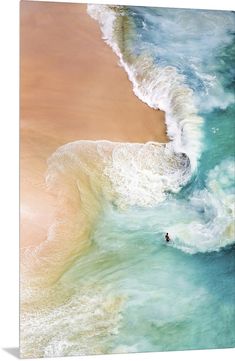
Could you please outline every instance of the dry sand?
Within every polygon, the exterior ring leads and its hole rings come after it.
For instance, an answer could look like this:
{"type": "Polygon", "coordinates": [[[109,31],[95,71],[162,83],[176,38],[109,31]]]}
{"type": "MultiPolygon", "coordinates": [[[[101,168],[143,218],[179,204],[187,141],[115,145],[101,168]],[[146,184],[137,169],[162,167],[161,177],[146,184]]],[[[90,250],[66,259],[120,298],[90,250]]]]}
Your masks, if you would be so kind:
{"type": "Polygon", "coordinates": [[[163,142],[167,141],[163,112],[153,110],[139,100],[133,93],[131,84],[124,70],[119,66],[117,57],[101,38],[101,32],[97,23],[86,14],[86,5],[77,4],[33,2],[21,1],[21,8],[21,186],[21,246],[35,245],[44,240],[49,226],[52,222],[54,209],[54,198],[46,192],[44,178],[47,166],[47,159],[59,146],[72,141],[84,139],[96,140],[101,139],[126,142],[144,142],[152,140],[163,142]]]}

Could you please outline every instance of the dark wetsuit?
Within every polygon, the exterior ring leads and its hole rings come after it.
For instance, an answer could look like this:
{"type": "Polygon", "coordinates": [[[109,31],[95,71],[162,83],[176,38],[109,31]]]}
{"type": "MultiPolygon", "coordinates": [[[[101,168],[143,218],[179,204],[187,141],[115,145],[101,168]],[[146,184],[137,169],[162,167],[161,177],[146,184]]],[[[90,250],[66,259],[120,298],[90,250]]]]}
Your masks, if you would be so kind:
{"type": "Polygon", "coordinates": [[[168,232],[165,236],[166,243],[167,242],[171,241],[170,240],[170,236],[169,238],[168,232]]]}

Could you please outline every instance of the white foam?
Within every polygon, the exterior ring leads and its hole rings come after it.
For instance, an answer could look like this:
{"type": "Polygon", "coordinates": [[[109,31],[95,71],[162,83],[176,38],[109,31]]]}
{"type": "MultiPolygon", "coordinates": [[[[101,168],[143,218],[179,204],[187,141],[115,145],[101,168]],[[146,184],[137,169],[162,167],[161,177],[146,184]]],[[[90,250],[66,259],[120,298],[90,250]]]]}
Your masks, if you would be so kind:
{"type": "Polygon", "coordinates": [[[131,143],[123,143],[117,144],[113,147],[112,156],[105,160],[105,165],[104,174],[107,175],[111,183],[112,194],[114,195],[113,200],[117,206],[124,208],[130,206],[152,207],[165,200],[168,192],[178,192],[181,186],[187,182],[191,175],[190,167],[188,158],[180,154],[177,157],[173,150],[171,142],[166,145],[150,142],[145,144],[131,143]]]}
{"type": "Polygon", "coordinates": [[[119,322],[121,318],[120,309],[122,301],[120,297],[109,296],[101,289],[93,284],[92,286],[77,290],[75,295],[71,297],[68,301],[56,307],[48,308],[47,304],[44,309],[38,308],[36,312],[25,312],[21,318],[21,355],[28,358],[37,357],[49,357],[82,355],[103,353],[105,349],[106,343],[110,334],[117,333],[119,322]]]}
{"type": "MultiPolygon", "coordinates": [[[[68,191],[67,197],[74,197],[71,184],[79,184],[79,180],[88,176],[87,180],[88,184],[81,184],[79,188],[80,198],[84,192],[88,187],[88,192],[98,193],[102,194],[102,200],[111,201],[121,208],[133,205],[147,207],[156,205],[166,199],[167,192],[178,192],[182,186],[188,181],[191,175],[191,170],[188,158],[184,155],[180,154],[175,154],[172,143],[162,144],[156,142],[140,143],[124,143],[102,140],[98,141],[79,141],[67,144],[59,148],[50,158],[47,178],[47,182],[53,190],[57,188],[56,192],[64,192],[68,191]]],[[[92,202],[94,208],[94,201],[89,203],[87,199],[88,194],[86,191],[86,197],[79,206],[83,207],[88,203],[88,216],[90,211],[90,205],[92,202]]],[[[92,199],[99,196],[94,194],[89,196],[92,199]]],[[[77,193],[77,186],[75,190],[77,193]]]]}

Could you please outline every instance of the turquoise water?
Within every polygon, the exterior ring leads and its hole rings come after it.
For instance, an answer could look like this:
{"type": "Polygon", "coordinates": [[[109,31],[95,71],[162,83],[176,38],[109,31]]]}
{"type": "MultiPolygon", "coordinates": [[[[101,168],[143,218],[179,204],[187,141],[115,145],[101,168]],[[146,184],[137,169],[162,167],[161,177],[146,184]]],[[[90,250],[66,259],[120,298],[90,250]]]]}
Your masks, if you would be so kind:
{"type": "MultiPolygon", "coordinates": [[[[235,135],[234,76],[235,49],[234,34],[235,17],[233,12],[166,9],[156,9],[141,7],[127,7],[114,17],[123,17],[123,22],[128,18],[131,24],[130,33],[122,34],[122,46],[116,47],[115,39],[108,31],[108,14],[100,20],[98,16],[105,38],[119,56],[133,84],[136,95],[153,107],[159,107],[166,111],[168,131],[174,148],[174,155],[183,151],[192,163],[184,163],[191,171],[191,176],[178,192],[168,191],[165,199],[145,207],[137,204],[122,208],[106,202],[91,235],[92,246],[63,276],[60,281],[63,287],[71,287],[77,295],[89,288],[89,305],[93,302],[96,311],[92,311],[99,319],[95,342],[103,347],[102,352],[136,352],[235,347],[235,294],[234,279],[235,275],[234,214],[235,189],[234,142],[235,135]],[[116,319],[116,312],[108,311],[108,321],[102,321],[102,301],[111,299],[120,301],[118,308],[119,319],[116,319]],[[146,65],[148,81],[138,82],[146,65]],[[115,324],[108,333],[101,331],[107,326],[106,322],[115,324]],[[166,244],[163,237],[166,232],[170,234],[171,242],[166,244]]],[[[116,35],[121,30],[116,26],[116,35]]],[[[69,354],[75,354],[75,348],[69,354]]],[[[74,345],[78,341],[70,341],[74,345]]]]}

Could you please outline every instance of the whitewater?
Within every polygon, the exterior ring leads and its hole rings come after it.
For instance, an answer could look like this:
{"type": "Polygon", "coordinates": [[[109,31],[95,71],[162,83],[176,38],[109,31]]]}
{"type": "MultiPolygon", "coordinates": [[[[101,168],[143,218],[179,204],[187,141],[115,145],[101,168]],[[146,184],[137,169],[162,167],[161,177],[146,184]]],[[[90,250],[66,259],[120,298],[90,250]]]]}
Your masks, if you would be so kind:
{"type": "MultiPolygon", "coordinates": [[[[104,39],[118,56],[120,65],[127,73],[136,96],[151,107],[165,111],[169,143],[117,143],[106,140],[73,142],[60,148],[48,159],[47,185],[58,197],[58,203],[63,211],[51,228],[46,242],[28,256],[28,262],[36,262],[46,272],[51,273],[50,264],[63,258],[58,244],[66,241],[67,249],[66,260],[53,281],[54,288],[37,300],[38,304],[42,304],[44,296],[59,303],[41,312],[27,311],[22,321],[23,354],[29,356],[59,356],[89,354],[158,351],[234,347],[235,297],[234,279],[235,273],[235,207],[235,178],[234,145],[235,128],[234,79],[235,44],[234,37],[235,16],[233,12],[96,5],[88,5],[88,12],[100,25],[104,39]],[[43,249],[55,246],[54,260],[49,262],[43,258],[43,249]],[[171,242],[166,245],[164,239],[166,231],[170,234],[171,242]]],[[[35,285],[24,297],[28,303],[37,291],[35,285]]]]}

